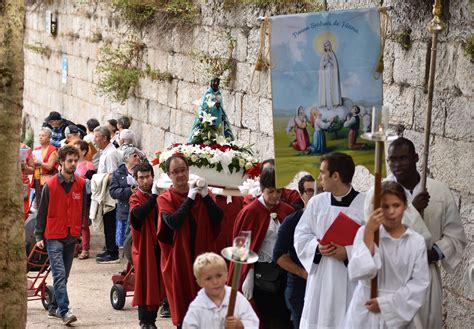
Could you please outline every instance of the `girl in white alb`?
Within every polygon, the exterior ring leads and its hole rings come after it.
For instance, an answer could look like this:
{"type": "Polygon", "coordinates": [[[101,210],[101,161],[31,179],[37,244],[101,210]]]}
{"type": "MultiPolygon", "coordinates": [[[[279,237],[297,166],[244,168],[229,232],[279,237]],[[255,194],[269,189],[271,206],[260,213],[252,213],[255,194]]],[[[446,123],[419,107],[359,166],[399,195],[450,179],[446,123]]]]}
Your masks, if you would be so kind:
{"type": "Polygon", "coordinates": [[[421,307],[430,282],[425,242],[423,237],[411,229],[406,227],[402,223],[402,218],[407,205],[406,195],[402,186],[395,182],[386,181],[382,185],[381,207],[373,212],[369,218],[366,225],[360,228],[354,242],[352,256],[349,261],[348,270],[349,278],[358,283],[346,315],[345,328],[422,328],[419,313],[421,307]],[[378,284],[377,297],[370,299],[371,280],[377,275],[378,284]],[[379,241],[378,245],[374,243],[374,233],[379,230],[379,241]]]}

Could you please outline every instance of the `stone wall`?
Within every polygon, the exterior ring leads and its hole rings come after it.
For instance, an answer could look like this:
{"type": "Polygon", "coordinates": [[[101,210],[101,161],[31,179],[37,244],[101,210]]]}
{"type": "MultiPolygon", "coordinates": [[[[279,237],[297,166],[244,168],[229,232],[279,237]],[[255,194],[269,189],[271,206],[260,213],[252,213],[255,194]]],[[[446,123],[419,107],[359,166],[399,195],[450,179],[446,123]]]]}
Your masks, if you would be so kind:
{"type": "MultiPolygon", "coordinates": [[[[268,72],[262,73],[260,93],[251,93],[250,83],[259,44],[258,16],[276,14],[275,7],[265,11],[253,6],[238,6],[229,11],[223,10],[220,0],[200,0],[201,16],[199,23],[189,30],[176,28],[165,33],[154,26],[136,33],[116,14],[99,1],[63,1],[46,5],[30,0],[26,17],[24,109],[36,133],[50,110],[59,111],[74,122],[83,123],[92,116],[102,121],[125,114],[133,118],[132,128],[138,135],[141,147],[149,154],[174,142],[183,142],[188,134],[197,107],[195,103],[206,89],[209,82],[204,78],[201,64],[192,56],[193,51],[227,56],[226,33],[230,33],[236,41],[235,57],[237,65],[235,79],[230,86],[223,88],[225,108],[238,139],[248,143],[254,143],[262,159],[273,156],[271,105],[271,86],[268,72]],[[108,39],[114,45],[132,33],[140,36],[147,46],[144,60],[153,67],[174,74],[172,82],[159,82],[142,77],[136,95],[121,105],[95,93],[98,73],[95,69],[99,58],[99,50],[108,39]],[[58,11],[58,36],[54,38],[45,32],[45,10],[58,11]],[[66,83],[62,83],[62,56],[68,56],[69,69],[66,83]],[[41,54],[37,43],[41,43],[43,49],[51,49],[51,55],[41,54]],[[101,33],[102,41],[94,40],[96,34],[101,33]]],[[[429,159],[431,176],[446,183],[452,190],[459,207],[469,242],[462,262],[454,274],[443,273],[445,285],[444,314],[448,328],[466,328],[472,320],[474,293],[463,278],[473,254],[474,226],[473,197],[473,65],[472,60],[463,50],[463,41],[472,31],[472,5],[469,0],[443,1],[443,19],[448,25],[439,38],[437,69],[433,107],[433,120],[429,159]]],[[[385,1],[385,5],[392,5],[392,31],[387,41],[385,52],[384,93],[385,103],[392,105],[393,113],[390,123],[406,125],[405,136],[413,140],[421,155],[423,144],[424,113],[427,107],[427,75],[431,38],[425,27],[431,18],[432,0],[385,1]],[[395,39],[404,27],[411,27],[412,48],[405,51],[395,39]]],[[[379,1],[341,0],[328,0],[328,10],[376,5],[379,1]]]]}

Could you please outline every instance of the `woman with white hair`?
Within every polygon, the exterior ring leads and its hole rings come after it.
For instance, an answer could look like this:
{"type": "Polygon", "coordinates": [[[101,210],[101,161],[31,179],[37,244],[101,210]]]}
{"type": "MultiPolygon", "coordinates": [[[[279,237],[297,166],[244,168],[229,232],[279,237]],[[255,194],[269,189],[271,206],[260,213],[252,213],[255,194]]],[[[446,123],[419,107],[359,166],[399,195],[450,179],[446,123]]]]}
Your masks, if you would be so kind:
{"type": "Polygon", "coordinates": [[[124,151],[128,148],[136,145],[135,137],[134,132],[128,129],[123,129],[120,131],[119,140],[119,149],[120,151],[124,151]]]}
{"type": "Polygon", "coordinates": [[[135,191],[137,187],[136,181],[133,177],[133,170],[135,166],[141,162],[144,157],[143,152],[135,147],[128,147],[124,152],[123,159],[124,163],[119,166],[117,170],[114,171],[109,189],[111,197],[118,200],[116,210],[116,245],[123,248],[127,230],[127,221],[129,214],[129,198],[135,191]]]}
{"type": "Polygon", "coordinates": [[[51,177],[58,172],[58,165],[59,167],[57,148],[50,143],[52,132],[50,128],[44,127],[39,130],[38,139],[40,146],[36,147],[33,152],[34,159],[34,163],[36,168],[35,173],[35,177],[40,176],[40,184],[41,188],[49,179],[51,177]]]}

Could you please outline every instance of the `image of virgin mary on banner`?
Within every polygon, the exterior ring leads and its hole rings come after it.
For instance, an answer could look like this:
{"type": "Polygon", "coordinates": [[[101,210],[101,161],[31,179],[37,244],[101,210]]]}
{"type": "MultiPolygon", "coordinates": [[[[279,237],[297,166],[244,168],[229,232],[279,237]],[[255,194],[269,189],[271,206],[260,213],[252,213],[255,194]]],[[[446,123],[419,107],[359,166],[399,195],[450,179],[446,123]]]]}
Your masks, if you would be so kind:
{"type": "Polygon", "coordinates": [[[358,165],[363,165],[370,169],[373,167],[374,146],[360,139],[360,134],[370,130],[372,106],[382,106],[382,79],[375,72],[381,49],[380,42],[380,21],[378,8],[370,8],[270,17],[271,27],[272,98],[277,186],[281,187],[287,185],[299,171],[306,171],[314,175],[318,174],[321,154],[338,151],[350,154],[358,165]]]}

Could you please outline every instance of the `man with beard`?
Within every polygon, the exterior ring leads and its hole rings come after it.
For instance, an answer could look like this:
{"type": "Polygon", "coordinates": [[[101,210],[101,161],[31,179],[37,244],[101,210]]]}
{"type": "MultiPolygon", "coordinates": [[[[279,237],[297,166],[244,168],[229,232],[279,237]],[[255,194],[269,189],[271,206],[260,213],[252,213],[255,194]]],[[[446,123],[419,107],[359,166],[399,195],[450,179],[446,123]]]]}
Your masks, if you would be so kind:
{"type": "Polygon", "coordinates": [[[49,306],[48,317],[55,318],[62,318],[63,323],[67,325],[77,320],[76,316],[72,314],[69,308],[69,302],[67,290],[67,283],[73,260],[75,245],[81,234],[81,224],[86,208],[86,188],[84,179],[74,175],[79,157],[79,152],[77,148],[71,145],[67,145],[59,149],[59,162],[61,166],[60,172],[54,176],[44,185],[37,215],[37,221],[35,229],[35,234],[38,248],[43,249],[46,245],[53,277],[54,297],[49,306]]]}

